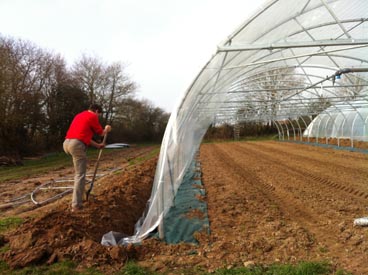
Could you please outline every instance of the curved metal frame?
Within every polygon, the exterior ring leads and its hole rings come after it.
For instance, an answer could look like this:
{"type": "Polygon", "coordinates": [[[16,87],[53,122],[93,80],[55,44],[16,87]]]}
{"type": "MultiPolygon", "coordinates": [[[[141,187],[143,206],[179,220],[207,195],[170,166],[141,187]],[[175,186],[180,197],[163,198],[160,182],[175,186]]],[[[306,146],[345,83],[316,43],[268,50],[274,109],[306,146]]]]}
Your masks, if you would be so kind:
{"type": "MultiPolygon", "coordinates": [[[[238,118],[245,121],[272,121],[278,131],[279,138],[285,139],[286,134],[290,139],[290,130],[296,135],[294,122],[302,118],[307,130],[306,116],[317,117],[311,124],[315,127],[325,126],[333,121],[341,129],[336,129],[337,133],[344,130],[346,120],[345,111],[352,110],[359,113],[359,109],[351,99],[350,91],[340,96],[335,79],[339,75],[347,73],[343,68],[356,69],[368,68],[368,35],[365,31],[368,21],[365,11],[368,7],[366,0],[353,0],[346,12],[336,12],[336,8],[342,9],[343,0],[319,0],[315,1],[305,0],[269,0],[252,17],[247,20],[220,45],[217,51],[205,65],[190,85],[178,107],[172,112],[162,144],[152,192],[145,218],[139,225],[135,236],[125,238],[122,242],[139,242],[160,224],[174,197],[170,187],[178,187],[181,183],[183,172],[192,160],[208,127],[215,121],[219,124],[224,122],[235,123],[237,114],[243,107],[244,111],[238,118]],[[294,84],[286,79],[275,84],[276,94],[267,95],[267,79],[258,79],[263,71],[272,74],[276,68],[289,68],[296,75],[303,77],[302,85],[294,84]],[[341,123],[333,120],[335,116],[326,109],[334,105],[333,110],[343,115],[341,123]],[[321,112],[330,116],[322,125],[321,112]],[[340,100],[347,105],[343,106],[336,103],[340,100]],[[327,85],[326,81],[331,81],[332,85],[327,85]],[[330,102],[326,103],[326,98],[331,98],[330,102]],[[277,19],[271,16],[278,13],[277,19]]],[[[364,91],[368,91],[368,70],[360,75],[364,91]]],[[[353,77],[348,77],[347,86],[356,84],[353,77]]],[[[361,101],[368,102],[368,97],[360,97],[361,101]]],[[[311,136],[311,130],[307,132],[309,141],[311,136]]]]}

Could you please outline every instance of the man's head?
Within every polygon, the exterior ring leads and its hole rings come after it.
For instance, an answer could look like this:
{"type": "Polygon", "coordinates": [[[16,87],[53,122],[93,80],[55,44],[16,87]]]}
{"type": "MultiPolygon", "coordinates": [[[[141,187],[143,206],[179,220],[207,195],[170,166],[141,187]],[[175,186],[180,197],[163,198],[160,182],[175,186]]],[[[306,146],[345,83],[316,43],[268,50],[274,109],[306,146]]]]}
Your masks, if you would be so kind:
{"type": "Polygon", "coordinates": [[[94,112],[97,113],[97,111],[100,115],[102,113],[102,109],[101,105],[97,104],[91,104],[89,108],[89,110],[94,112]]]}

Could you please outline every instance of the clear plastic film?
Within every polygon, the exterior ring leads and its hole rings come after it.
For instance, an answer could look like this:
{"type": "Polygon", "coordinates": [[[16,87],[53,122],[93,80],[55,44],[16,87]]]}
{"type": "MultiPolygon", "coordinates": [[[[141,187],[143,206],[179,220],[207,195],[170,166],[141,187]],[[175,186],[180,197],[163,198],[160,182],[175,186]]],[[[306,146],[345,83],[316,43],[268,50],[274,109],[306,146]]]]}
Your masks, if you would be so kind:
{"type": "MultiPolygon", "coordinates": [[[[159,226],[163,226],[163,218],[171,206],[186,170],[190,164],[209,126],[224,123],[234,124],[243,121],[252,121],[282,125],[284,121],[309,117],[313,118],[324,112],[330,114],[330,118],[319,118],[319,125],[325,125],[323,131],[333,133],[349,126],[339,126],[339,120],[351,121],[357,128],[352,129],[349,134],[354,137],[358,136],[363,140],[367,140],[368,78],[368,0],[268,0],[263,3],[255,14],[250,17],[219,45],[216,52],[195,78],[184,94],[177,107],[173,110],[164,135],[150,199],[141,219],[137,222],[135,235],[127,237],[120,236],[119,240],[109,241],[105,234],[103,243],[109,245],[140,242],[159,226]],[[346,68],[355,69],[342,74],[335,73],[346,68]],[[332,110],[333,106],[340,110],[334,114],[332,110]],[[359,102],[359,109],[354,102],[359,102]],[[354,113],[347,115],[348,110],[354,113]]],[[[307,131],[314,131],[314,125],[307,131]]]]}

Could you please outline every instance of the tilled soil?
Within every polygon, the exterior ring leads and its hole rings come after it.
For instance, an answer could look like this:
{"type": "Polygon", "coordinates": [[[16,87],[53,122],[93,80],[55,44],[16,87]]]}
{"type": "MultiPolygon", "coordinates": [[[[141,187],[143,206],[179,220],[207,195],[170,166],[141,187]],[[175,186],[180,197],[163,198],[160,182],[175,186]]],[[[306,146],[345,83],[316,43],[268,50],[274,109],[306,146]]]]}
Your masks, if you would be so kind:
{"type": "MultiPolygon", "coordinates": [[[[154,158],[101,179],[96,187],[95,193],[81,213],[71,213],[69,208],[70,198],[66,197],[48,205],[23,213],[28,220],[15,231],[5,236],[11,248],[2,257],[14,268],[32,264],[50,263],[65,259],[71,259],[80,263],[80,267],[94,266],[108,274],[124,265],[127,259],[135,259],[141,265],[157,271],[195,267],[213,272],[217,268],[257,264],[284,263],[295,263],[301,261],[327,260],[338,268],[343,268],[355,274],[368,274],[368,227],[353,226],[354,219],[368,215],[368,156],[361,153],[327,149],[306,145],[268,141],[264,142],[240,142],[205,144],[201,146],[200,155],[203,183],[206,189],[211,234],[197,233],[198,245],[190,244],[169,245],[154,239],[146,239],[140,246],[118,247],[103,247],[99,243],[103,234],[110,230],[132,234],[135,223],[142,214],[151,190],[157,158],[154,158]]],[[[116,158],[125,158],[117,153],[116,158]]]]}
{"type": "Polygon", "coordinates": [[[251,261],[268,263],[277,262],[295,262],[303,260],[322,260],[327,259],[339,266],[360,274],[368,274],[368,228],[353,227],[353,219],[368,215],[368,155],[288,143],[272,142],[250,142],[241,143],[206,144],[202,146],[201,151],[204,184],[208,193],[209,216],[211,221],[212,238],[216,245],[228,247],[232,254],[243,261],[251,261]]]}

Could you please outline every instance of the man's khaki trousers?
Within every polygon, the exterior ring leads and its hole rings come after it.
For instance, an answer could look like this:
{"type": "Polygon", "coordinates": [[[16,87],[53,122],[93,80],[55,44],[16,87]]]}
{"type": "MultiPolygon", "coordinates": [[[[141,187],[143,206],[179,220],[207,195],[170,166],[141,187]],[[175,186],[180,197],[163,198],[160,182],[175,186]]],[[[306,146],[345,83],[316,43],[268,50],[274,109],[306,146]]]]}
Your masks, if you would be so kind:
{"type": "Polygon", "coordinates": [[[66,139],[63,144],[63,148],[66,154],[68,154],[72,156],[74,167],[75,172],[74,183],[74,187],[72,201],[72,208],[82,208],[83,198],[85,188],[86,172],[87,162],[86,149],[86,145],[82,142],[77,139],[66,139]]]}

